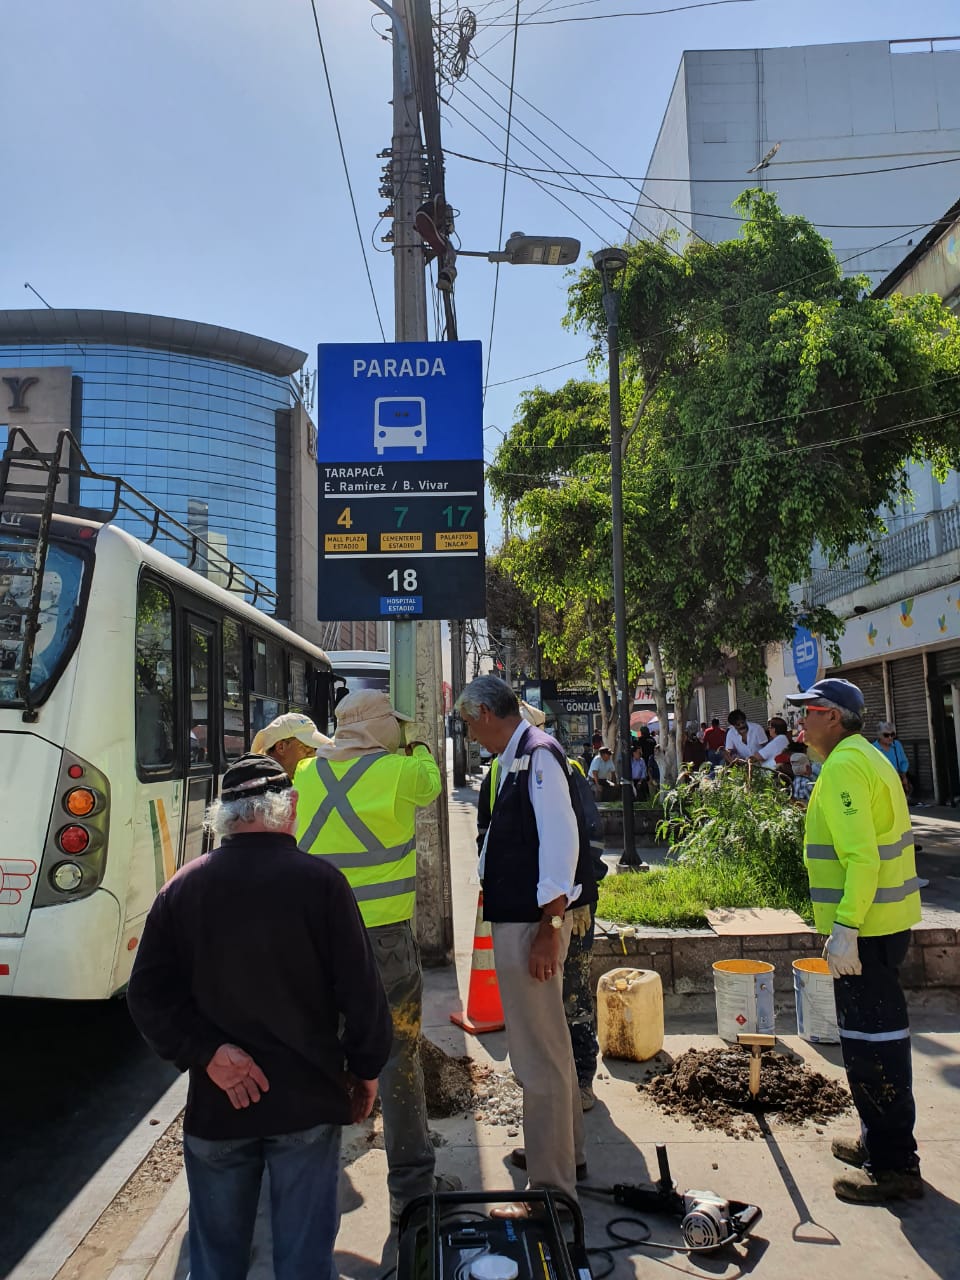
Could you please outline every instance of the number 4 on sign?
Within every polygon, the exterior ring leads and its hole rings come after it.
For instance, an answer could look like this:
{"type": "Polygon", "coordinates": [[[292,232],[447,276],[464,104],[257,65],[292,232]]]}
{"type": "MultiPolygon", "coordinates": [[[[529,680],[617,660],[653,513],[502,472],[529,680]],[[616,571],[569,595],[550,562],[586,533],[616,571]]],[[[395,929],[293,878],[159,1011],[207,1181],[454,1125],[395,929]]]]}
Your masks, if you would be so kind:
{"type": "Polygon", "coordinates": [[[345,507],[337,518],[336,523],[338,525],[348,529],[352,528],[352,520],[350,507],[345,507]]]}

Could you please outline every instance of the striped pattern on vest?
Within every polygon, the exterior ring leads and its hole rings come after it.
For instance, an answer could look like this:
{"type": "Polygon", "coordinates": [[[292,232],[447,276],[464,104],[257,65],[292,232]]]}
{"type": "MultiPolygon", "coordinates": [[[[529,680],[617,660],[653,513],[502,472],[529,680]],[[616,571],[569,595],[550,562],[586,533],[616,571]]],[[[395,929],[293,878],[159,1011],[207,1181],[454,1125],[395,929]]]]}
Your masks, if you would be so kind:
{"type": "Polygon", "coordinates": [[[304,851],[328,858],[346,877],[356,897],[365,925],[372,927],[409,920],[414,910],[416,882],[416,856],[415,833],[406,834],[392,812],[392,802],[402,761],[386,752],[378,752],[347,762],[348,767],[339,778],[329,761],[317,756],[314,769],[304,770],[303,799],[305,811],[310,808],[310,801],[319,794],[322,798],[297,843],[304,851]],[[329,820],[335,815],[360,847],[345,850],[341,828],[329,820]]]}

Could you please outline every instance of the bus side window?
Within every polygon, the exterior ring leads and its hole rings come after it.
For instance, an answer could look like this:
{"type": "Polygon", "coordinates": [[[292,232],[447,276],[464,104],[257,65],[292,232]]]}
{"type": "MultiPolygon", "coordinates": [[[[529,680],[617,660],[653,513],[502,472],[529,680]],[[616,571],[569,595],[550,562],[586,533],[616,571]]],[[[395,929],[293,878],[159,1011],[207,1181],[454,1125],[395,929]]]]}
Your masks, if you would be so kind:
{"type": "Polygon", "coordinates": [[[307,712],[309,708],[307,691],[306,674],[306,664],[304,659],[288,654],[289,673],[288,686],[288,709],[292,711],[307,712]]]}
{"type": "Polygon", "coordinates": [[[284,677],[283,651],[278,641],[254,635],[251,641],[251,663],[252,685],[249,700],[250,731],[252,736],[286,710],[286,691],[284,677]]]}
{"type": "Polygon", "coordinates": [[[175,719],[173,642],[173,603],[169,592],[159,584],[147,578],[141,578],[138,590],[136,640],[136,681],[135,732],[137,763],[140,769],[146,772],[168,771],[174,765],[175,719]]]}
{"type": "Polygon", "coordinates": [[[237,759],[245,751],[243,669],[243,638],[241,626],[232,618],[224,617],[222,629],[223,659],[222,681],[223,697],[223,719],[222,728],[223,758],[228,761],[237,759]]]}

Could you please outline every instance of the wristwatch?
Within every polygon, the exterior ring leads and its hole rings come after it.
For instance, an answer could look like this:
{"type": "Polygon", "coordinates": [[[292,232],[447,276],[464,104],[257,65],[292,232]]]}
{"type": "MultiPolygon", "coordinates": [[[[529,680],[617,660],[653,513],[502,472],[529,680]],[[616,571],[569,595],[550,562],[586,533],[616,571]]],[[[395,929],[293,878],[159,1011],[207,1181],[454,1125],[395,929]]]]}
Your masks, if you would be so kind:
{"type": "Polygon", "coordinates": [[[548,917],[543,917],[543,921],[549,924],[552,929],[557,930],[561,929],[563,924],[563,915],[552,915],[548,917]]]}

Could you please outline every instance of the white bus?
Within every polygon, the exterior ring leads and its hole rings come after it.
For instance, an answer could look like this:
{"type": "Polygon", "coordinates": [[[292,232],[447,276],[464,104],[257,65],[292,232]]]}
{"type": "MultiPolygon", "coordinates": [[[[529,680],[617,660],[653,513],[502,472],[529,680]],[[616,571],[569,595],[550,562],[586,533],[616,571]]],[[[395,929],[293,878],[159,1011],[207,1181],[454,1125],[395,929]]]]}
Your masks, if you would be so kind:
{"type": "Polygon", "coordinates": [[[390,693],[390,655],[387,651],[369,650],[328,650],[327,655],[335,670],[338,684],[337,701],[348,694],[363,689],[375,689],[390,693]],[[341,679],[345,681],[345,685],[341,685],[341,679]]]}
{"type": "Polygon", "coordinates": [[[104,999],[122,990],[129,977],[146,914],[160,886],[207,847],[202,821],[228,761],[244,752],[257,729],[288,709],[307,712],[323,730],[332,724],[333,679],[327,655],[224,588],[181,565],[115,525],[51,514],[45,537],[39,515],[6,509],[0,517],[0,934],[0,996],[104,999]],[[34,617],[35,641],[21,627],[28,595],[40,580],[33,567],[41,543],[46,557],[34,617]]]}

